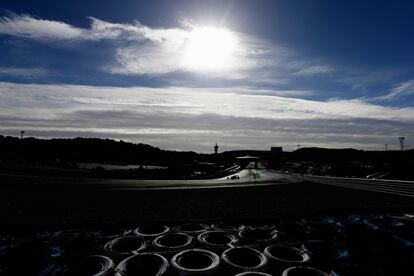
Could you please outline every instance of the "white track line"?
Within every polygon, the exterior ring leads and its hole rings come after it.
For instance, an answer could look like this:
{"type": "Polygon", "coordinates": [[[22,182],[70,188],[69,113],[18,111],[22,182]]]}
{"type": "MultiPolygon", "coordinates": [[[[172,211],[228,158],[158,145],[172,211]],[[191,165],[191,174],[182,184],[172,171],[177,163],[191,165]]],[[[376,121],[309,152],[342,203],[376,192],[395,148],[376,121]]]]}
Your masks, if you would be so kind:
{"type": "Polygon", "coordinates": [[[404,196],[409,197],[413,197],[414,199],[414,189],[412,193],[395,189],[390,188],[390,189],[385,188],[371,187],[373,186],[369,187],[363,185],[349,184],[344,183],[342,184],[323,182],[319,182],[317,183],[323,184],[341,187],[355,189],[378,192],[392,194],[404,196]]]}

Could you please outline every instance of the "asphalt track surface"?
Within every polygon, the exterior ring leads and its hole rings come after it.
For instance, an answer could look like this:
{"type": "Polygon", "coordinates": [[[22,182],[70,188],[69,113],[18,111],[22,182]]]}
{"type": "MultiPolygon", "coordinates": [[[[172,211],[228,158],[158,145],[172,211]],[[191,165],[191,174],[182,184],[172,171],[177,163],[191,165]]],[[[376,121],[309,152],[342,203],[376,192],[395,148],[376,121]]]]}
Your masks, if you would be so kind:
{"type": "Polygon", "coordinates": [[[169,180],[110,180],[0,175],[0,226],[7,227],[68,225],[106,225],[135,223],[206,221],[245,221],[263,221],[293,217],[315,216],[354,212],[392,212],[397,211],[414,212],[414,185],[410,182],[336,178],[328,177],[303,176],[304,181],[297,175],[282,174],[272,171],[263,171],[247,170],[239,172],[240,179],[192,180],[185,181],[169,180]]]}
{"type": "Polygon", "coordinates": [[[194,180],[137,180],[115,179],[106,179],[80,178],[32,176],[0,174],[1,184],[0,189],[4,191],[28,190],[41,192],[46,191],[59,190],[130,190],[153,189],[193,189],[217,187],[233,187],[255,185],[275,185],[293,183],[299,181],[298,176],[279,173],[271,170],[266,170],[246,169],[237,173],[218,179],[194,180]],[[240,179],[230,179],[234,175],[238,175],[240,179]]]}
{"type": "Polygon", "coordinates": [[[414,181],[408,181],[392,180],[374,179],[352,178],[318,176],[306,175],[302,178],[305,180],[339,187],[376,192],[391,194],[413,198],[414,198],[414,181]]]}

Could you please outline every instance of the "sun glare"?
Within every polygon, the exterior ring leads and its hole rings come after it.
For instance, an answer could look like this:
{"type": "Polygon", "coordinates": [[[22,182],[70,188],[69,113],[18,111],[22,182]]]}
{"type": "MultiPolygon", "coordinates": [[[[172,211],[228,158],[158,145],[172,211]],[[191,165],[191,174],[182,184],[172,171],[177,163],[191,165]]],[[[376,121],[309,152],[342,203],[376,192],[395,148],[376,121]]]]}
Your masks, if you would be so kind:
{"type": "Polygon", "coordinates": [[[191,32],[187,41],[184,56],[184,62],[186,67],[192,70],[207,71],[217,71],[230,69],[234,66],[237,47],[237,39],[234,33],[222,28],[206,27],[197,27],[191,32]]]}

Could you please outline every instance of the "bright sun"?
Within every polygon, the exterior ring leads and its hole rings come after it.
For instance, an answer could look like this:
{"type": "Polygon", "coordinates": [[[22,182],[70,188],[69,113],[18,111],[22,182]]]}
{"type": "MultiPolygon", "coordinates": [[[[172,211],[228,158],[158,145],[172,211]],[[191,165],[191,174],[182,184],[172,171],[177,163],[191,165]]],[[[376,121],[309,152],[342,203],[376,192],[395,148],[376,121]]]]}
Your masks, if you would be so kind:
{"type": "Polygon", "coordinates": [[[184,54],[184,62],[186,67],[192,70],[207,71],[217,71],[230,69],[234,66],[237,47],[237,39],[234,33],[222,28],[206,27],[196,27],[190,34],[186,46],[184,54]]]}

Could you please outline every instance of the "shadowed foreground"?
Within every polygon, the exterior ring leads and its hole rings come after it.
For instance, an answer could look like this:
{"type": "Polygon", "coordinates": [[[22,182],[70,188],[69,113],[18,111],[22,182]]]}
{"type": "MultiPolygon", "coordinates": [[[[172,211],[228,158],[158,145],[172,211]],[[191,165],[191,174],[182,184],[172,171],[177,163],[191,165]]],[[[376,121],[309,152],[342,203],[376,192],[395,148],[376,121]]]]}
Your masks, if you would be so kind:
{"type": "Polygon", "coordinates": [[[413,198],[368,191],[351,189],[308,182],[261,186],[200,188],[195,189],[127,190],[91,190],[67,189],[60,191],[56,189],[50,190],[23,189],[2,191],[0,195],[0,223],[4,226],[15,226],[68,225],[136,223],[227,220],[251,220],[260,221],[280,218],[345,213],[352,211],[390,211],[403,210],[407,213],[414,209],[414,202],[413,198]]]}

